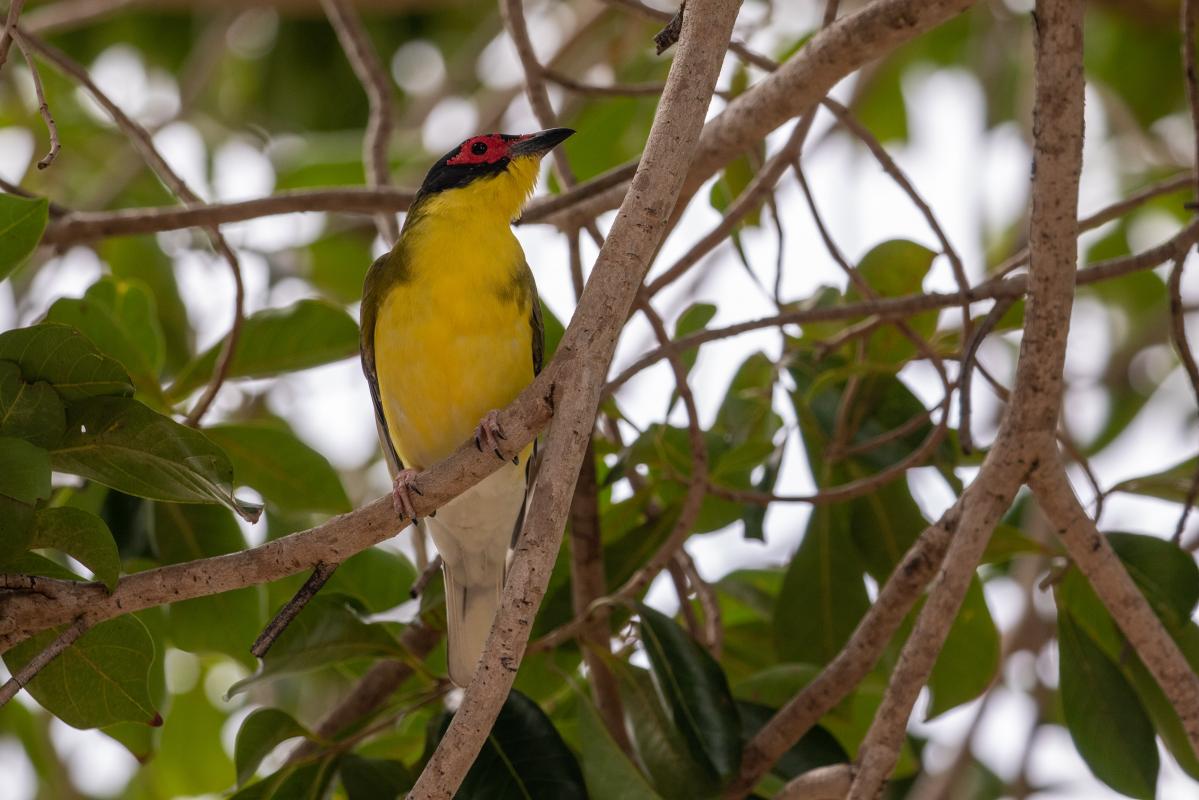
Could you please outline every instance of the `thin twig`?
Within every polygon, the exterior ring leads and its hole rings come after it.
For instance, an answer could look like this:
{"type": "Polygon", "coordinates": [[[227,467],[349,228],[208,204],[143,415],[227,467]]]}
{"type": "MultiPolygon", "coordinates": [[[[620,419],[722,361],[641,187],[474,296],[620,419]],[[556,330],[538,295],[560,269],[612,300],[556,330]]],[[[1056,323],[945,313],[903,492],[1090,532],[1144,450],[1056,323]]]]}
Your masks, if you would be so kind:
{"type": "Polygon", "coordinates": [[[685,548],[680,548],[676,554],[676,560],[681,567],[699,603],[704,616],[703,631],[703,642],[715,658],[720,659],[723,649],[723,630],[721,609],[714,587],[700,576],[694,561],[685,548]]]}
{"type": "MultiPolygon", "coordinates": [[[[428,584],[442,567],[442,560],[440,555],[437,555],[422,569],[419,575],[410,588],[409,594],[412,599],[418,599],[423,593],[428,584]]],[[[422,537],[421,531],[414,528],[413,536],[414,540],[422,537]]]]}
{"type": "Polygon", "coordinates": [[[0,68],[5,63],[12,43],[15,37],[15,31],[25,0],[10,0],[3,28],[0,32],[0,68]]]}
{"type": "Polygon", "coordinates": [[[45,648],[37,654],[26,664],[14,673],[4,685],[0,687],[0,709],[33,680],[39,672],[85,633],[91,625],[85,616],[80,615],[71,625],[64,630],[45,648]]]}
{"type": "MultiPolygon", "coordinates": [[[[324,10],[353,70],[368,98],[369,114],[363,145],[363,158],[368,186],[375,188],[387,186],[390,182],[388,152],[394,114],[389,78],[357,13],[347,0],[321,0],[324,10]]],[[[395,214],[381,213],[376,215],[376,225],[388,248],[396,242],[399,230],[395,214]]]]}
{"type": "Polygon", "coordinates": [[[971,454],[974,450],[971,422],[972,414],[972,377],[977,358],[978,351],[983,341],[993,330],[1003,316],[1014,303],[1016,298],[999,298],[977,329],[972,332],[962,353],[958,392],[959,396],[959,444],[963,454],[971,454]]]}
{"type": "Polygon", "coordinates": [[[46,98],[40,74],[34,61],[27,50],[22,44],[18,43],[19,48],[29,69],[38,104],[38,109],[46,127],[49,139],[49,149],[46,155],[39,160],[36,165],[39,170],[47,169],[53,162],[61,148],[57,127],[50,110],[46,98]]]}
{"type": "Polygon", "coordinates": [[[335,563],[319,562],[310,576],[295,594],[276,614],[263,630],[250,648],[250,653],[261,660],[267,653],[278,637],[313,598],[333,574],[339,565],[335,563]]]}
{"type": "Polygon", "coordinates": [[[546,67],[541,71],[544,79],[575,93],[591,96],[609,97],[634,96],[659,96],[665,86],[660,83],[617,84],[604,85],[588,83],[574,79],[555,70],[546,67]]]}

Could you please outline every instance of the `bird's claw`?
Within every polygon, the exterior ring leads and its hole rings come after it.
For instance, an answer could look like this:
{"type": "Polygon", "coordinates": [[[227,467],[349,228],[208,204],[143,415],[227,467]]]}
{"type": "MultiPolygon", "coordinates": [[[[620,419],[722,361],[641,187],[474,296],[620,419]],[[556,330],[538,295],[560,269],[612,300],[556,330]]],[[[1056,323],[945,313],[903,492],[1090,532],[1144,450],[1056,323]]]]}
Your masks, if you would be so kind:
{"type": "MultiPolygon", "coordinates": [[[[482,453],[485,445],[499,460],[504,461],[509,459],[500,451],[499,441],[505,441],[506,437],[502,430],[499,421],[498,411],[493,410],[488,412],[480,422],[475,433],[475,443],[478,450],[482,453]]],[[[518,463],[519,455],[513,462],[518,463]]]]}
{"type": "Polygon", "coordinates": [[[393,506],[397,514],[414,522],[418,521],[412,494],[423,496],[423,493],[416,484],[415,480],[419,472],[413,469],[402,469],[394,477],[392,494],[393,506]]]}

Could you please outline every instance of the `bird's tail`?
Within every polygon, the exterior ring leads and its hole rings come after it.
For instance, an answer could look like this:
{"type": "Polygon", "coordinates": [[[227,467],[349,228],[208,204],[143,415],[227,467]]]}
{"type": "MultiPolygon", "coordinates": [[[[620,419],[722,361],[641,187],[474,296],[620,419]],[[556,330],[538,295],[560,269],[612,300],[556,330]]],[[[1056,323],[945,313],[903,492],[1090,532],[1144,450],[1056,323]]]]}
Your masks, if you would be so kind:
{"type": "Polygon", "coordinates": [[[447,622],[448,671],[451,682],[460,687],[465,687],[472,678],[481,657],[499,605],[504,581],[504,561],[500,561],[484,576],[468,575],[466,570],[456,569],[448,559],[443,559],[447,622]]]}

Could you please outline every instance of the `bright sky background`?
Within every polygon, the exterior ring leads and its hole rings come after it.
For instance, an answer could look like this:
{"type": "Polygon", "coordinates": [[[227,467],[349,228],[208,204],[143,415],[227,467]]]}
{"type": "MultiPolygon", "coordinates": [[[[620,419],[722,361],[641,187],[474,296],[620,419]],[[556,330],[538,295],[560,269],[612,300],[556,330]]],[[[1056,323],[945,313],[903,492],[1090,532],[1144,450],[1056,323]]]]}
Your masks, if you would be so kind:
{"type": "MultiPolygon", "coordinates": [[[[985,130],[982,87],[965,71],[929,71],[912,75],[905,86],[911,140],[888,149],[932,206],[975,282],[983,276],[982,232],[999,230],[1019,214],[1026,200],[1030,153],[1014,123],[985,130]]],[[[835,240],[852,262],[887,238],[911,238],[936,249],[936,242],[916,210],[861,149],[840,134],[815,147],[804,166],[835,240]]],[[[358,467],[370,460],[377,444],[369,397],[356,359],[284,377],[270,391],[269,405],[339,468],[358,467]]],[[[1171,465],[1193,454],[1197,438],[1189,387],[1167,350],[1144,367],[1156,375],[1173,370],[1138,419],[1092,464],[1103,486],[1171,465]]],[[[206,147],[195,127],[171,122],[154,137],[166,158],[202,196],[223,202],[271,193],[275,172],[257,137],[231,141],[212,154],[213,174],[205,175],[206,147]]],[[[242,257],[248,311],[288,304],[313,292],[300,280],[285,280],[268,289],[265,253],[302,245],[319,237],[327,222],[324,214],[291,214],[223,227],[242,257]]],[[[668,322],[695,299],[718,304],[714,326],[774,313],[772,305],[727,247],[663,294],[656,305],[668,322]]],[[[744,540],[739,525],[689,541],[689,548],[705,578],[714,580],[738,567],[786,563],[802,534],[808,506],[777,504],[768,511],[766,543],[744,540]]],[[[1103,394],[1095,387],[1112,344],[1109,317],[1090,302],[1080,302],[1072,323],[1067,373],[1071,386],[1065,402],[1073,432],[1084,440],[1101,423],[1103,394]]],[[[176,255],[176,273],[201,349],[220,339],[231,320],[232,286],[226,266],[209,253],[188,251],[189,233],[161,234],[163,248],[176,255]]],[[[843,287],[845,280],[821,245],[793,178],[776,196],[785,228],[783,295],[802,298],[824,283],[843,287]]],[[[145,122],[167,118],[178,104],[174,78],[145,68],[135,50],[114,46],[91,65],[98,83],[145,122]]],[[[100,796],[118,792],[137,766],[126,750],[98,732],[76,731],[55,720],[51,732],[78,787],[100,796]]],[[[76,248],[40,267],[27,306],[16,309],[9,283],[0,284],[0,329],[32,323],[60,296],[80,296],[104,269],[92,251],[76,248]]],[[[978,756],[1002,777],[1015,776],[1035,711],[1028,695],[999,688],[976,738],[978,756]]],[[[1119,797],[1091,777],[1063,728],[1043,727],[1033,748],[1032,779],[1056,785],[1038,800],[1119,797]]],[[[733,371],[754,350],[779,356],[778,332],[767,329],[705,346],[691,377],[704,425],[711,421],[733,371]]],[[[565,321],[573,307],[565,240],[548,226],[517,228],[545,301],[565,321]]],[[[1088,93],[1087,139],[1080,214],[1085,215],[1118,198],[1120,158],[1112,144],[1102,145],[1107,122],[1095,97],[1088,93]]],[[[1103,528],[1170,536],[1179,512],[1177,505],[1116,494],[1106,503],[1103,528]]],[[[451,97],[436,104],[424,128],[424,145],[438,154],[475,132],[476,114],[468,99],[451,97]]],[[[618,396],[622,408],[640,425],[656,420],[674,383],[664,361],[629,383],[618,396]]],[[[412,41],[388,58],[406,90],[437,91],[445,72],[432,44],[412,41]]],[[[915,730],[932,738],[928,765],[946,764],[978,709],[974,702],[915,730]]],[[[33,774],[14,739],[0,739],[0,800],[33,798],[33,774]]],[[[702,200],[693,204],[664,246],[658,265],[663,269],[720,219],[702,200]]],[[[0,128],[0,177],[17,183],[32,165],[34,141],[26,130],[0,128]]],[[[519,64],[505,35],[481,52],[479,71],[493,84],[519,82],[519,64]]],[[[1024,601],[1014,582],[1002,578],[986,584],[988,603],[1001,629],[1016,623],[1024,601]]],[[[954,496],[932,469],[921,469],[910,480],[918,501],[930,519],[950,505],[954,496]]],[[[1052,646],[1036,658],[1015,658],[1004,677],[1009,686],[1028,686],[1032,675],[1056,683],[1056,652],[1052,646]]],[[[744,236],[761,283],[771,285],[778,243],[769,225],[744,236]]],[[[621,337],[614,372],[641,355],[653,340],[649,329],[638,316],[621,337]]],[[[257,10],[231,36],[230,47],[252,49],[272,34],[272,17],[257,10]]],[[[569,9],[530,17],[547,56],[571,22],[569,9]]],[[[797,446],[787,450],[779,492],[802,492],[814,488],[797,446]]],[[[1135,250],[1157,243],[1177,229],[1168,217],[1142,217],[1131,233],[1135,250]]],[[[1162,799],[1195,796],[1199,790],[1163,751],[1162,799]]],[[[976,382],[975,437],[988,443],[998,402],[976,382]]],[[[940,387],[930,369],[913,365],[901,375],[926,402],[939,399],[940,387]]],[[[980,356],[1000,377],[1011,377],[1013,347],[990,341],[980,356]]],[[[195,658],[174,652],[168,660],[169,681],[177,688],[195,680],[195,658]]],[[[522,98],[504,118],[504,131],[523,132],[539,128],[522,98]]],[[[238,672],[234,666],[207,676],[209,695],[216,703],[238,672]]],[[[925,289],[954,289],[947,260],[938,257],[925,289]]],[[[651,603],[669,612],[678,606],[671,587],[660,579],[650,591],[651,603]]],[[[1189,122],[1169,119],[1161,130],[1185,153],[1189,122]]],[[[213,416],[236,407],[240,387],[225,387],[213,416]]],[[[779,14],[774,23],[793,26],[786,38],[809,28],[811,20],[779,14]]],[[[1199,270],[1189,269],[1184,295],[1199,298],[1199,270]]],[[[387,491],[387,476],[380,464],[369,498],[387,491]]],[[[228,749],[246,711],[232,717],[223,736],[228,749]]],[[[830,119],[820,116],[808,141],[820,142],[830,119]]],[[[781,394],[775,406],[792,428],[795,417],[781,394]]],[[[767,140],[772,151],[787,137],[788,125],[767,140]]],[[[750,45],[770,52],[775,39],[758,37],[750,45]]],[[[1037,606],[1052,616],[1052,601],[1041,592],[1037,606]]],[[[262,527],[245,529],[252,544],[264,538],[262,527]]],[[[1084,503],[1092,498],[1087,483],[1075,481],[1084,503]]],[[[587,239],[582,252],[589,266],[596,252],[587,239]]],[[[1083,244],[1105,233],[1103,228],[1084,236],[1083,244]]],[[[747,2],[743,22],[759,7],[747,2]]],[[[286,148],[285,136],[266,147],[286,148]]]]}

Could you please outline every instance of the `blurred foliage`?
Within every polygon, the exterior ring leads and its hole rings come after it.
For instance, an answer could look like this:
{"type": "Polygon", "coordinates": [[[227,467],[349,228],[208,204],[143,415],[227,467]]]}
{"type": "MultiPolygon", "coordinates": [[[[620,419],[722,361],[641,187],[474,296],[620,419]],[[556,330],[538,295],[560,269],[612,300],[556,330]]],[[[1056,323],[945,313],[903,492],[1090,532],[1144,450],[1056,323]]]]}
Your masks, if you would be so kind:
{"type": "MultiPolygon", "coordinates": [[[[36,244],[63,209],[99,211],[174,203],[117,129],[62,76],[45,65],[40,71],[64,148],[52,168],[13,176],[29,197],[0,192],[0,291],[11,294],[16,317],[0,337],[0,572],[103,583],[154,567],[244,551],[249,544],[313,526],[382,492],[380,461],[337,465],[299,434],[271,394],[296,372],[356,357],[356,305],[377,238],[367,218],[325,214],[284,242],[259,240],[249,224],[230,237],[263,278],[234,353],[221,402],[198,429],[180,423],[213,372],[225,342],[204,294],[222,280],[200,237],[181,232],[102,239],[59,254],[36,244]],[[65,264],[86,256],[99,267],[73,288],[65,264]]],[[[513,691],[458,797],[710,799],[738,772],[743,744],[837,655],[914,539],[929,523],[929,487],[956,493],[979,461],[958,448],[957,416],[931,406],[912,376],[925,355],[893,325],[862,318],[785,328],[771,347],[736,362],[702,433],[711,487],[690,530],[697,538],[732,528],[766,544],[799,524],[803,537],[785,561],[732,570],[708,586],[721,618],[719,647],[691,624],[712,611],[693,596],[674,616],[641,603],[610,609],[615,653],[602,654],[623,703],[629,750],[606,728],[575,642],[525,657],[513,691]],[[786,457],[806,467],[816,492],[877,479],[860,497],[817,503],[800,523],[776,517],[786,457]],[[931,450],[918,467],[900,463],[927,442],[931,450]]],[[[350,557],[260,662],[247,649],[271,615],[301,586],[303,575],[167,605],[98,624],[29,683],[27,698],[0,707],[0,742],[18,741],[45,799],[79,797],[52,729],[59,721],[120,743],[141,765],[119,796],[142,799],[218,794],[240,798],[397,798],[412,785],[448,725],[443,644],[419,660],[401,643],[407,625],[445,628],[440,578],[411,602],[418,567],[386,544],[350,557]],[[381,659],[407,660],[415,669],[387,702],[331,739],[316,733],[319,720],[381,659]],[[308,758],[284,765],[282,755],[300,739],[314,746],[308,758]]],[[[361,184],[366,99],[331,29],[314,9],[223,4],[190,12],[178,8],[119,10],[54,31],[49,40],[98,73],[144,125],[200,149],[199,193],[223,198],[221,154],[248,147],[270,168],[270,190],[361,184]]],[[[1021,500],[997,529],[929,680],[925,718],[963,708],[1000,683],[1035,700],[1037,725],[1064,724],[1095,777],[1130,797],[1155,797],[1161,766],[1157,742],[1196,780],[1199,769],[1176,713],[1085,581],[1047,538],[1034,504],[1021,500]],[[1034,642],[1001,639],[987,586],[1012,580],[1025,565],[1051,585],[1057,621],[1029,617],[1050,631],[1034,642]],[[1057,646],[1058,681],[1002,661],[1017,647],[1040,653],[1057,646]]],[[[439,55],[394,67],[397,124],[389,155],[397,184],[415,185],[437,152],[454,103],[469,105],[473,128],[501,129],[520,116],[521,89],[505,58],[497,7],[469,0],[367,16],[370,39],[388,69],[399,48],[419,40],[439,55]]],[[[1175,0],[1108,0],[1087,6],[1086,65],[1092,103],[1104,114],[1096,145],[1118,153],[1118,190],[1129,193],[1189,166],[1173,135],[1186,117],[1175,0]]],[[[1029,135],[1032,22],[1005,3],[979,6],[865,67],[843,98],[857,118],[890,148],[905,148],[923,123],[914,88],[935,71],[970,80],[985,104],[985,129],[1029,135]]],[[[594,441],[606,589],[622,586],[673,532],[695,466],[676,388],[646,426],[622,412],[623,394],[604,401],[605,433],[594,441]]],[[[1079,288],[1112,339],[1102,374],[1087,387],[1102,394],[1100,419],[1070,432],[1084,455],[1100,455],[1141,419],[1169,373],[1166,282],[1149,270],[1079,288]]],[[[587,83],[660,84],[670,65],[650,47],[655,24],[618,7],[531,2],[535,34],[555,41],[552,69],[587,83]]],[[[590,95],[552,89],[562,122],[582,132],[564,145],[576,176],[583,181],[638,158],[658,103],[655,95],[590,95]]],[[[756,791],[768,797],[801,772],[855,758],[919,608],[909,614],[875,669],[773,766],[756,791]]],[[[1112,532],[1108,539],[1192,664],[1199,667],[1199,571],[1190,552],[1163,538],[1112,532]]],[[[864,284],[781,298],[784,311],[920,294],[946,266],[939,251],[899,238],[876,243],[855,265],[864,284]]],[[[1152,227],[1186,221],[1185,191],[1151,200],[1084,240],[1084,263],[1128,255],[1152,227]]],[[[24,65],[12,54],[0,75],[0,130],[33,140],[34,162],[48,145],[24,65]]],[[[818,19],[797,31],[787,0],[755,4],[739,35],[773,58],[788,59],[805,46],[818,19]]],[[[757,247],[788,224],[766,198],[731,230],[731,249],[758,287],[774,249],[757,247]]],[[[1108,491],[1185,503],[1197,465],[1195,456],[1109,486],[1108,491]]],[[[699,201],[722,213],[749,187],[768,154],[763,142],[726,165],[699,201]]],[[[573,617],[569,535],[532,630],[541,637],[573,617]]],[[[968,756],[951,796],[984,800],[1015,794],[1016,784],[968,756]]],[[[667,322],[675,340],[716,327],[736,306],[683,299],[667,322]]],[[[992,268],[1022,246],[1023,208],[967,246],[992,268]]],[[[942,360],[956,361],[962,338],[957,319],[932,311],[907,319],[942,360]]],[[[924,738],[908,736],[887,797],[904,798],[925,774],[924,738]]],[[[865,170],[878,168],[855,138],[815,128],[807,148],[815,159],[826,140],[848,147],[865,170]]],[[[51,629],[4,653],[6,669],[16,672],[59,633],[51,629]]],[[[731,97],[748,90],[763,74],[734,60],[720,87],[731,97]]],[[[1008,355],[1025,306],[1015,302],[988,344],[1008,355]]],[[[549,359],[565,323],[543,305],[549,359]]],[[[684,371],[697,372],[698,350],[678,353],[684,371]]],[[[27,18],[54,5],[30,1],[27,18]]]]}

